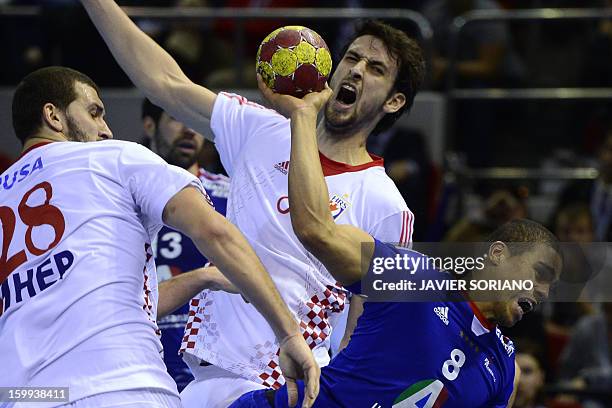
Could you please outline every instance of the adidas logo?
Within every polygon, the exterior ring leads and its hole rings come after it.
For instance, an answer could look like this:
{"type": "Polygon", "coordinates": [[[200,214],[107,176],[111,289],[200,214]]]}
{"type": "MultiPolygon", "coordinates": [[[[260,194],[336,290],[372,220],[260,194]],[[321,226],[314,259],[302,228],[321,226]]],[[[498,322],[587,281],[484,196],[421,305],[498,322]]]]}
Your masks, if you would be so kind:
{"type": "Polygon", "coordinates": [[[274,165],[274,168],[281,172],[282,174],[287,175],[290,161],[283,161],[285,162],[281,162],[274,165]]]}
{"type": "Polygon", "coordinates": [[[435,313],[442,321],[445,325],[449,325],[448,314],[448,307],[436,307],[433,309],[435,313]]]}

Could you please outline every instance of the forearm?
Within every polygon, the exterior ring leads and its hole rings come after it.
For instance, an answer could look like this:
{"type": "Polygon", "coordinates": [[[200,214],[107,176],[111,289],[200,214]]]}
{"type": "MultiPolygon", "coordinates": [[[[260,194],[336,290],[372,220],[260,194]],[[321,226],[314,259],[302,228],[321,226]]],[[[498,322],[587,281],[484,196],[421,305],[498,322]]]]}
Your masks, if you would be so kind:
{"type": "Polygon", "coordinates": [[[350,284],[360,279],[365,272],[362,268],[362,243],[371,241],[371,237],[365,232],[355,227],[346,225],[336,225],[329,209],[329,194],[320,163],[316,134],[316,114],[308,109],[295,111],[291,119],[291,150],[289,176],[289,193],[290,215],[294,232],[306,249],[319,259],[331,274],[342,284],[350,284]]]}
{"type": "Polygon", "coordinates": [[[336,227],[329,209],[329,194],[320,163],[316,134],[316,112],[309,109],[299,109],[291,116],[291,147],[289,181],[289,198],[291,219],[293,228],[296,234],[305,244],[304,239],[308,240],[309,236],[316,234],[316,240],[331,236],[336,227]]]}
{"type": "Polygon", "coordinates": [[[350,341],[352,335],[357,324],[359,318],[363,312],[363,307],[365,300],[361,295],[354,294],[351,298],[350,304],[345,331],[338,351],[340,351],[347,346],[350,341]]]}
{"type": "Polygon", "coordinates": [[[268,321],[279,340],[300,332],[295,319],[286,306],[273,282],[257,256],[247,241],[233,224],[226,222],[216,227],[214,233],[193,241],[198,247],[223,273],[238,289],[242,294],[268,321]]]}
{"type": "Polygon", "coordinates": [[[157,314],[158,319],[163,317],[171,313],[188,302],[195,296],[203,290],[209,287],[210,282],[206,277],[206,268],[200,268],[195,270],[181,274],[170,279],[164,281],[159,284],[159,296],[157,314]]]}

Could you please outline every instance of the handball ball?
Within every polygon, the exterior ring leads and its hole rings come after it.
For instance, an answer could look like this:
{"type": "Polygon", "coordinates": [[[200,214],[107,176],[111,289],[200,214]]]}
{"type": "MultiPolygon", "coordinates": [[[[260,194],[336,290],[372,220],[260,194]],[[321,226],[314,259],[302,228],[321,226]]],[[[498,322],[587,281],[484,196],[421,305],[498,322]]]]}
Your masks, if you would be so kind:
{"type": "Polygon", "coordinates": [[[332,68],[332,62],[330,52],[325,42],[319,34],[308,28],[301,26],[287,26],[275,30],[264,39],[259,48],[257,55],[256,67],[265,84],[274,91],[278,93],[291,95],[300,98],[309,93],[322,91],[332,68]]]}

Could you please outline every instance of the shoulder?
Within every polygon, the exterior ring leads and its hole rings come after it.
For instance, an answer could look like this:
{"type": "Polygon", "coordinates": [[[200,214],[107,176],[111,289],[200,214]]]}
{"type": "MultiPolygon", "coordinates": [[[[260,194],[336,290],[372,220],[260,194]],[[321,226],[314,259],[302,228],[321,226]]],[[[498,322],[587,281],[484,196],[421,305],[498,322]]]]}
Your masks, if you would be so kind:
{"type": "Polygon", "coordinates": [[[262,117],[266,117],[274,118],[278,120],[288,121],[289,120],[279,113],[256,102],[252,101],[241,95],[229,92],[220,92],[217,96],[214,107],[214,111],[225,111],[235,109],[241,109],[261,115],[262,117]]]}
{"type": "Polygon", "coordinates": [[[84,142],[59,142],[50,144],[48,149],[44,151],[45,155],[51,156],[55,156],[59,158],[73,161],[77,160],[89,160],[93,166],[95,163],[104,162],[116,163],[118,158],[126,150],[138,152],[140,147],[148,152],[148,149],[135,143],[131,142],[116,140],[104,140],[106,141],[84,142]]]}
{"type": "Polygon", "coordinates": [[[374,205],[377,211],[385,212],[386,209],[388,212],[407,211],[408,207],[405,201],[394,182],[386,173],[384,167],[378,166],[365,170],[363,180],[363,188],[367,195],[368,204],[374,205]]]}

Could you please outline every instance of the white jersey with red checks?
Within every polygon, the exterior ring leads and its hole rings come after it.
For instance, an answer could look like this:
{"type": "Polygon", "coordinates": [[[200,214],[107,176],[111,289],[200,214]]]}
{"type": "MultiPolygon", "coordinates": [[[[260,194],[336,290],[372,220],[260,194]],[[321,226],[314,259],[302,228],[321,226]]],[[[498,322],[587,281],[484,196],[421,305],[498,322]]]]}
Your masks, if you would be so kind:
{"type": "MultiPolygon", "coordinates": [[[[227,216],[245,235],[271,276],[283,298],[299,322],[306,339],[321,366],[328,363],[329,338],[334,320],[345,307],[346,292],[314,256],[305,250],[292,230],[288,197],[288,170],[290,166],[290,122],[278,113],[255,104],[238,95],[222,93],[216,99],[211,120],[211,125],[222,162],[231,179],[227,216]]],[[[284,382],[278,367],[278,346],[271,328],[259,313],[239,295],[205,291],[191,301],[190,314],[181,351],[190,355],[185,357],[197,377],[197,361],[193,356],[263,385],[277,387],[284,382]]],[[[411,239],[413,216],[391,179],[385,173],[382,159],[373,156],[373,162],[358,166],[351,166],[333,161],[321,155],[321,161],[330,195],[330,210],[337,223],[356,225],[382,241],[399,242],[408,245],[411,239]]]]}
{"type": "MultiPolygon", "coordinates": [[[[28,151],[0,177],[0,221],[2,225],[0,268],[0,387],[69,387],[70,401],[106,392],[134,389],[155,389],[177,395],[176,385],[167,373],[160,354],[162,349],[156,323],[157,281],[150,243],[162,224],[162,212],[170,198],[190,183],[203,191],[199,180],[184,170],[168,164],[144,147],[130,142],[104,141],[88,143],[60,142],[37,145],[28,151]]],[[[36,403],[39,407],[61,405],[59,403],[36,403]]]]}

